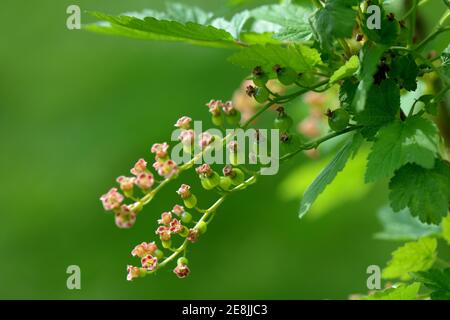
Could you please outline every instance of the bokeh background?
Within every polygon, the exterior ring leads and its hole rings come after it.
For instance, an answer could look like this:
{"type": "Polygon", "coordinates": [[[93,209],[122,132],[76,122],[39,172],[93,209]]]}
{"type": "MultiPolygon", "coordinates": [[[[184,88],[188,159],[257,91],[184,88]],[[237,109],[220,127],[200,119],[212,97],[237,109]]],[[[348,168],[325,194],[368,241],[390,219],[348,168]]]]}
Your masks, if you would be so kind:
{"type": "MultiPolygon", "coordinates": [[[[68,31],[65,26],[67,5],[78,4],[84,10],[95,10],[116,13],[147,8],[163,8],[163,1],[137,0],[42,1],[2,0],[0,12],[0,185],[1,208],[0,231],[0,298],[51,299],[204,299],[227,298],[242,299],[346,299],[351,293],[366,293],[366,267],[372,264],[385,265],[391,252],[398,244],[374,239],[373,234],[381,229],[375,213],[387,202],[387,182],[363,187],[364,152],[342,173],[335,185],[319,198],[310,215],[300,221],[297,212],[302,192],[327,161],[326,157],[314,160],[301,156],[284,166],[278,176],[266,177],[250,189],[231,198],[223,205],[205,237],[190,250],[191,277],[179,281],[168,268],[157,275],[131,282],[125,280],[127,264],[138,263],[129,253],[135,244],[153,239],[157,216],[176,202],[178,182],[172,184],[144,210],[134,228],[127,230],[116,229],[111,213],[105,213],[98,198],[113,185],[117,176],[126,173],[139,157],[150,159],[149,149],[152,143],[167,140],[175,120],[183,114],[208,121],[204,103],[213,98],[228,99],[246,75],[246,71],[230,65],[226,60],[230,50],[194,47],[184,44],[162,43],[112,37],[80,31],[68,31]],[[70,291],[66,287],[66,268],[73,264],[81,266],[83,289],[70,291]]],[[[444,10],[441,1],[430,1],[425,10],[424,28],[430,28],[444,10]]],[[[218,12],[227,13],[226,1],[185,1],[218,12]]],[[[82,23],[95,20],[83,13],[82,23]]]]}

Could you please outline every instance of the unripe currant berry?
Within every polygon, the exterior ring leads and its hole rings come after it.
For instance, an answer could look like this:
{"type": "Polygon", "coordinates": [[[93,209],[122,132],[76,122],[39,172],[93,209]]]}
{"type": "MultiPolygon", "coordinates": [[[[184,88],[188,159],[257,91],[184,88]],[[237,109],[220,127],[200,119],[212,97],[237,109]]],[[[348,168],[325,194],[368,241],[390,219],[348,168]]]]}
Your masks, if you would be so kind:
{"type": "Polygon", "coordinates": [[[220,114],[218,115],[212,115],[211,118],[212,123],[216,126],[221,127],[223,124],[223,119],[221,115],[220,114]]]}
{"type": "Polygon", "coordinates": [[[253,81],[256,86],[260,87],[264,87],[269,79],[268,75],[265,73],[261,66],[258,66],[254,68],[252,72],[253,76],[253,81]]]}
{"type": "Polygon", "coordinates": [[[293,123],[293,121],[291,117],[286,114],[283,107],[279,107],[277,110],[279,115],[275,118],[274,123],[274,127],[282,132],[286,132],[292,127],[293,123]]]}
{"type": "Polygon", "coordinates": [[[228,165],[223,168],[223,170],[224,176],[229,179],[231,184],[236,185],[238,185],[244,182],[245,176],[245,174],[238,168],[233,168],[232,166],[228,165]]]}
{"type": "Polygon", "coordinates": [[[264,87],[260,87],[256,88],[250,85],[251,86],[247,86],[246,90],[247,94],[248,95],[252,97],[259,103],[264,103],[268,99],[270,94],[268,90],[264,87]]]}
{"type": "Polygon", "coordinates": [[[220,181],[220,176],[215,172],[214,172],[208,177],[201,177],[201,183],[204,189],[209,190],[211,190],[215,188],[219,185],[220,181]]]}
{"type": "Polygon", "coordinates": [[[195,195],[191,195],[191,196],[183,200],[185,207],[189,208],[190,209],[195,207],[197,203],[197,199],[195,195]]]}
{"type": "Polygon", "coordinates": [[[348,112],[345,110],[341,108],[332,111],[328,109],[327,113],[326,114],[328,118],[328,123],[330,127],[333,131],[340,131],[344,129],[348,126],[350,117],[348,112]]]}
{"type": "Polygon", "coordinates": [[[164,240],[161,242],[163,247],[166,249],[170,249],[172,244],[171,240],[164,240]]]}
{"type": "Polygon", "coordinates": [[[162,250],[158,249],[154,251],[153,255],[159,260],[163,258],[164,256],[164,254],[162,250]]]}
{"type": "Polygon", "coordinates": [[[189,234],[189,229],[187,227],[183,226],[179,233],[179,235],[183,237],[187,237],[189,234]]]}
{"type": "Polygon", "coordinates": [[[202,234],[206,233],[207,229],[207,225],[204,221],[200,221],[198,224],[197,228],[200,234],[202,234]]]}
{"type": "Polygon", "coordinates": [[[228,191],[230,189],[231,185],[231,179],[228,177],[221,176],[220,178],[220,182],[219,184],[220,188],[226,191],[228,191]]]}
{"type": "Polygon", "coordinates": [[[292,84],[297,80],[298,76],[296,72],[292,68],[288,67],[281,67],[280,65],[276,65],[272,68],[277,74],[278,79],[280,83],[287,86],[292,84]]]}
{"type": "Polygon", "coordinates": [[[177,264],[178,265],[188,265],[189,262],[187,258],[185,257],[180,257],[179,259],[178,257],[177,264]]]}
{"type": "Polygon", "coordinates": [[[233,101],[228,101],[224,103],[223,103],[222,107],[225,114],[225,118],[228,124],[232,125],[236,125],[239,124],[241,118],[241,114],[234,106],[232,102],[233,101]]]}
{"type": "Polygon", "coordinates": [[[294,134],[285,133],[281,134],[280,138],[281,146],[280,144],[281,153],[284,154],[289,153],[295,151],[300,147],[301,143],[300,138],[299,136],[295,134],[294,134]]]}
{"type": "Polygon", "coordinates": [[[185,224],[187,224],[191,222],[192,220],[192,216],[191,214],[187,212],[183,212],[181,216],[181,221],[185,224]]]}

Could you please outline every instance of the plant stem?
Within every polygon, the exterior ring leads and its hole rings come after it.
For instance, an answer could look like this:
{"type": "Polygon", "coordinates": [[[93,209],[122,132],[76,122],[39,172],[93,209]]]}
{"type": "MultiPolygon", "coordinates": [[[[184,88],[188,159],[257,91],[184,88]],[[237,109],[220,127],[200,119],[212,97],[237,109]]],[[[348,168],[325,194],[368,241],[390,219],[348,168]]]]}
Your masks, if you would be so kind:
{"type": "Polygon", "coordinates": [[[412,11],[410,15],[410,35],[408,41],[408,46],[410,47],[413,45],[414,41],[415,32],[416,28],[416,24],[417,6],[417,0],[413,0],[412,7],[412,11]]]}
{"type": "Polygon", "coordinates": [[[446,20],[450,15],[450,11],[448,9],[447,12],[443,15],[439,21],[437,26],[436,26],[434,31],[427,36],[424,40],[415,47],[415,50],[419,52],[420,51],[430,42],[434,40],[440,33],[446,32],[450,30],[450,26],[446,26],[444,27],[443,25],[446,20]]]}
{"type": "Polygon", "coordinates": [[[321,0],[311,0],[314,6],[315,6],[320,9],[321,8],[323,8],[323,6],[321,2],[319,1],[321,0]]]}

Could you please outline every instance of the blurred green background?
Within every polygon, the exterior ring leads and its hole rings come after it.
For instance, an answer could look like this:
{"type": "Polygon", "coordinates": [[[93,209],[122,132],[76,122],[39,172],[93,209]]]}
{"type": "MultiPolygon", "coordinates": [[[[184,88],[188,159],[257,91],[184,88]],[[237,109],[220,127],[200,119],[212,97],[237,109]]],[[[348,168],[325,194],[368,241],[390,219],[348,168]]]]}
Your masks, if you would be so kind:
{"type": "MultiPolygon", "coordinates": [[[[185,299],[245,298],[250,299],[346,299],[350,293],[366,292],[366,267],[372,264],[384,266],[396,244],[373,239],[373,234],[381,229],[376,217],[376,211],[387,202],[386,183],[361,188],[364,154],[346,169],[337,186],[322,197],[310,216],[303,220],[298,220],[297,211],[302,191],[324,164],[300,157],[286,165],[276,177],[265,177],[254,187],[229,199],[220,210],[206,236],[190,251],[191,277],[178,280],[168,268],[157,275],[131,282],[125,280],[127,264],[137,264],[129,253],[135,244],[153,239],[157,215],[171,207],[179,199],[175,193],[179,182],[173,183],[140,215],[135,227],[129,230],[115,228],[112,214],[104,212],[98,197],[114,185],[116,176],[127,173],[138,157],[150,158],[149,150],[152,143],[167,140],[175,120],[185,113],[196,119],[208,120],[204,104],[212,98],[228,99],[246,75],[244,71],[226,62],[227,50],[195,47],[183,44],[159,43],[112,37],[80,31],[68,31],[65,26],[67,5],[77,4],[84,10],[95,10],[115,13],[146,8],[163,8],[163,1],[61,0],[32,2],[20,0],[2,0],[0,14],[1,37],[0,48],[0,161],[2,213],[0,223],[0,298],[81,299],[185,299]],[[83,289],[70,291],[66,287],[66,267],[73,264],[81,266],[83,289]]],[[[204,1],[186,1],[216,11],[224,11],[224,1],[204,1]]],[[[427,15],[431,24],[442,11],[429,9],[427,15]]],[[[83,13],[82,22],[94,21],[83,13]]]]}

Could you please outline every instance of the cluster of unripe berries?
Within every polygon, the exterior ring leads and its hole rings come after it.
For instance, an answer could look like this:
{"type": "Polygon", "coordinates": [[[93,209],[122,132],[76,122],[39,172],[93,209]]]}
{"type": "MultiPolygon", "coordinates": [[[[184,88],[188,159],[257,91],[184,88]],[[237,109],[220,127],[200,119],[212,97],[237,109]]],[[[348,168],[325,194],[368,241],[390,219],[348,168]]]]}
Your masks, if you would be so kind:
{"type": "Polygon", "coordinates": [[[236,109],[231,101],[223,102],[220,100],[212,100],[206,104],[211,114],[211,119],[214,125],[221,127],[224,125],[224,117],[226,122],[230,125],[235,126],[239,124],[241,117],[241,113],[236,109]]]}

